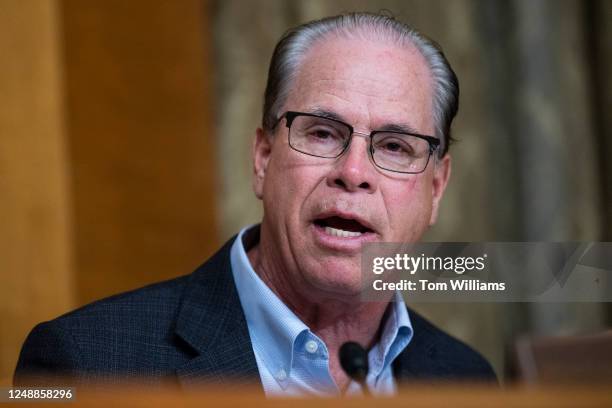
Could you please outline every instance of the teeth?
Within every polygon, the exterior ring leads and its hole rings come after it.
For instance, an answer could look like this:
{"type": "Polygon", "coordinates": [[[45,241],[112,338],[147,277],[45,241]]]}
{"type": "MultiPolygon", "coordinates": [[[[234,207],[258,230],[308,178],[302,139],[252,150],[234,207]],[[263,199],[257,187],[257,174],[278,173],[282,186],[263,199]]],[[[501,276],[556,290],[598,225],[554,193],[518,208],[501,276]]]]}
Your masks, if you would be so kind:
{"type": "Polygon", "coordinates": [[[362,233],[343,230],[334,228],[327,226],[325,228],[325,232],[330,235],[340,237],[357,237],[361,235],[362,235],[362,233]]]}

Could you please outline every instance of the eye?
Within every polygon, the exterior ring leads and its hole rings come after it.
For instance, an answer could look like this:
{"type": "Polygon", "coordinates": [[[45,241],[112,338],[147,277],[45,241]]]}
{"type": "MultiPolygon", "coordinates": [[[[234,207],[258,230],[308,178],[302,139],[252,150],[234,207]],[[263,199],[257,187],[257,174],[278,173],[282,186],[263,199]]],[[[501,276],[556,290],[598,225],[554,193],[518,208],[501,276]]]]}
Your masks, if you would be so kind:
{"type": "Polygon", "coordinates": [[[334,128],[329,126],[325,126],[317,125],[318,126],[313,126],[306,130],[306,134],[308,138],[313,142],[324,143],[343,143],[344,138],[341,132],[334,128]]]}
{"type": "Polygon", "coordinates": [[[375,143],[374,148],[382,153],[395,155],[414,156],[414,150],[412,146],[407,141],[397,137],[392,136],[388,136],[380,139],[375,143]]]}
{"type": "Polygon", "coordinates": [[[383,147],[387,150],[393,152],[397,152],[402,150],[402,145],[401,147],[399,143],[389,142],[383,147]]]}
{"type": "Polygon", "coordinates": [[[334,136],[332,134],[329,130],[323,129],[316,129],[311,132],[311,136],[312,136],[319,139],[327,139],[334,136]]]}

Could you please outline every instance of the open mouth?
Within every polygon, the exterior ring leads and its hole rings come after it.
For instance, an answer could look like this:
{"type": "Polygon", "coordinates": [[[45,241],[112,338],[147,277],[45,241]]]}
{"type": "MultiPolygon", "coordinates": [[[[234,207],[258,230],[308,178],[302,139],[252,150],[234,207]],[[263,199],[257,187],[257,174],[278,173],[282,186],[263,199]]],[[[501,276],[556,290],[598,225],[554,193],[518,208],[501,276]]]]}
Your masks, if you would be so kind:
{"type": "Polygon", "coordinates": [[[358,237],[364,234],[373,232],[371,229],[365,226],[355,219],[347,219],[337,216],[325,217],[327,218],[315,219],[314,224],[318,227],[324,229],[325,233],[332,236],[347,238],[358,237]]]}

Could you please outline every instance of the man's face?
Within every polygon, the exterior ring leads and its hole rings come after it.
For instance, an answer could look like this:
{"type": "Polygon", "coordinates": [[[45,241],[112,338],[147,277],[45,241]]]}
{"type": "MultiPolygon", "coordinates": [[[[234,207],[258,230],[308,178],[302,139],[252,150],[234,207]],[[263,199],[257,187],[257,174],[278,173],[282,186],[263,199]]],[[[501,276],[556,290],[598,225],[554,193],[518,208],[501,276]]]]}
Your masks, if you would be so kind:
{"type": "MultiPolygon", "coordinates": [[[[254,188],[257,196],[263,200],[264,210],[262,245],[265,254],[273,257],[277,273],[284,273],[283,280],[307,294],[337,297],[356,296],[361,288],[361,245],[368,242],[416,242],[436,219],[438,204],[450,173],[450,160],[448,155],[437,164],[432,156],[425,171],[419,174],[392,173],[375,167],[368,154],[369,139],[354,135],[349,149],[337,159],[316,158],[293,150],[288,144],[288,130],[283,119],[271,136],[259,129],[254,149],[254,188]],[[351,236],[339,236],[338,230],[349,231],[351,236]]],[[[407,126],[422,134],[434,135],[431,75],[422,56],[416,49],[400,49],[393,45],[354,39],[328,39],[316,45],[308,52],[294,81],[283,111],[313,112],[318,111],[332,112],[360,133],[367,133],[396,125],[407,126]]]]}

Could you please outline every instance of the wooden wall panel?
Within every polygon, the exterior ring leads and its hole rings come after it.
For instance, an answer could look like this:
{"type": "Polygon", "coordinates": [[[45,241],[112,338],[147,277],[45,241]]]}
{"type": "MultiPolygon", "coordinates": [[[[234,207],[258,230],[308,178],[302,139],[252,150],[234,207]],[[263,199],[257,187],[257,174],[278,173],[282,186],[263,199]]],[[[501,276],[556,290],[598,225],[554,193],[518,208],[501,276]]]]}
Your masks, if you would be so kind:
{"type": "Polygon", "coordinates": [[[32,326],[97,298],[190,272],[218,247],[215,201],[216,183],[213,128],[209,102],[211,73],[206,2],[200,1],[124,0],[0,0],[0,176],[0,383],[9,382],[23,340],[32,326]]]}
{"type": "Polygon", "coordinates": [[[216,249],[215,175],[213,125],[208,102],[210,66],[205,4],[198,0],[176,1],[150,0],[65,0],[61,2],[66,69],[67,102],[75,218],[77,302],[82,303],[123,290],[190,272],[216,249]]]}
{"type": "Polygon", "coordinates": [[[20,347],[29,330],[37,323],[62,313],[74,306],[72,288],[70,218],[66,140],[63,122],[60,49],[56,3],[42,0],[14,1],[0,0],[0,275],[0,381],[7,382],[12,375],[20,347]]]}

